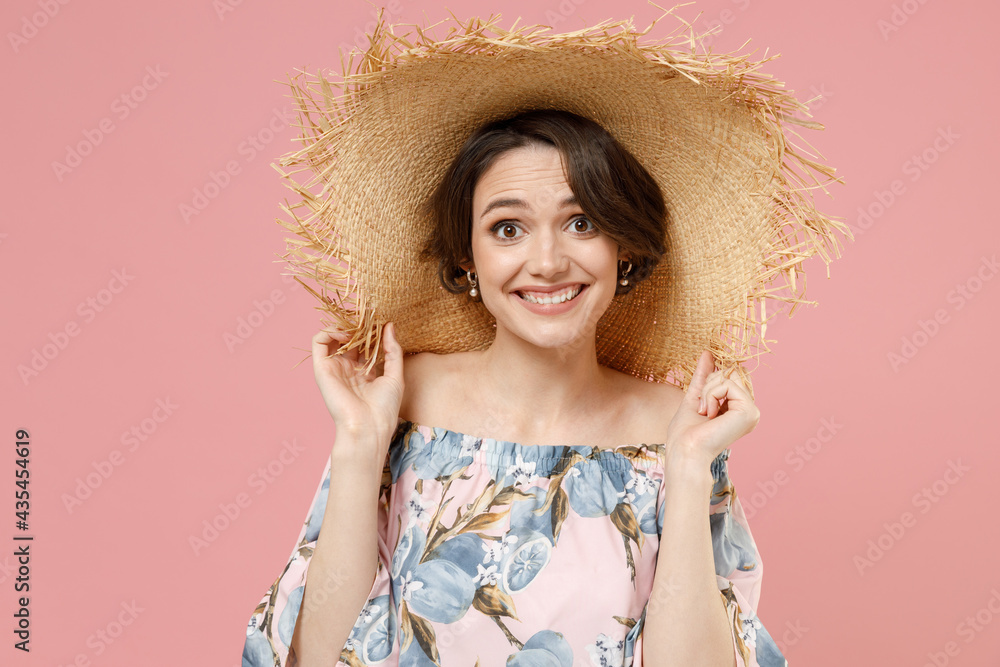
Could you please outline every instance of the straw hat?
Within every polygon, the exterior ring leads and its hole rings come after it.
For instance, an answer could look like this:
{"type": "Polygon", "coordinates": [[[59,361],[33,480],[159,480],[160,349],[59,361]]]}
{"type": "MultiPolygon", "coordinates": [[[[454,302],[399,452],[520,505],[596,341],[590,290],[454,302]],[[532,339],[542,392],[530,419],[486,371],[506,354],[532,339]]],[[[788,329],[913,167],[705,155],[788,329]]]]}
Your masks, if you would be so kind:
{"type": "Polygon", "coordinates": [[[640,32],[629,21],[605,22],[578,31],[553,35],[546,26],[500,28],[499,16],[462,22],[452,14],[445,37],[434,37],[436,26],[386,25],[381,12],[366,53],[352,52],[336,78],[301,71],[287,80],[300,118],[302,148],[284,155],[275,168],[298,197],[281,207],[292,219],[277,222],[293,233],[282,256],[294,277],[320,301],[325,321],[352,336],[340,351],[358,348],[372,367],[381,357],[381,326],[393,320],[403,351],[444,353],[488,348],[495,336],[495,321],[482,303],[442,289],[435,263],[419,262],[417,255],[432,223],[417,213],[467,138],[482,124],[536,108],[560,108],[597,121],[643,164],[660,185],[668,208],[668,253],[650,276],[626,294],[615,296],[597,326],[597,353],[600,364],[652,381],[671,381],[686,389],[703,349],[710,349],[722,369],[735,370],[753,391],[744,363],[770,350],[763,335],[774,303],[805,304],[803,261],[818,253],[829,266],[831,250],[840,257],[835,229],[853,239],[847,226],[816,211],[809,190],[841,179],[790,141],[791,124],[819,130],[823,126],[792,115],[808,113],[806,106],[758,67],[776,56],[754,62],[747,55],[698,53],[702,37],[674,13],[674,6],[640,32]],[[666,15],[680,23],[671,34],[655,42],[642,39],[666,15]]]}

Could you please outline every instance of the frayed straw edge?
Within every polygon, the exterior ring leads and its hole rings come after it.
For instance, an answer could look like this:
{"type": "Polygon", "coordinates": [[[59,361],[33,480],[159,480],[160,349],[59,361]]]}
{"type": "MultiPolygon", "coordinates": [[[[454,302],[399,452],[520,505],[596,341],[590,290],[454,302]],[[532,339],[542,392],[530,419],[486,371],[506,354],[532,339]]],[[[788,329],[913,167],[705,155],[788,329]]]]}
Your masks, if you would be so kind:
{"type": "MultiPolygon", "coordinates": [[[[302,197],[301,203],[283,208],[295,221],[295,225],[277,222],[306,241],[288,240],[288,251],[283,257],[297,274],[315,281],[322,287],[322,294],[306,287],[324,305],[320,308],[333,318],[330,324],[350,334],[349,340],[337,350],[338,355],[356,348],[366,357],[365,372],[370,372],[380,355],[382,326],[362,291],[351,296],[358,275],[351,268],[349,251],[323,215],[332,205],[322,200],[336,165],[326,147],[336,143],[342,125],[351,117],[360,93],[409,60],[442,54],[463,53],[493,53],[511,48],[528,48],[538,51],[569,45],[610,48],[654,64],[666,66],[694,82],[712,84],[746,106],[773,143],[776,187],[786,198],[775,197],[773,254],[763,259],[764,270],[755,278],[755,287],[743,298],[744,314],[728,317],[708,342],[720,368],[736,371],[752,391],[749,375],[741,364],[770,350],[766,337],[766,299],[792,303],[791,315],[799,304],[816,304],[804,299],[804,288],[796,294],[796,275],[805,259],[819,253],[829,267],[830,258],[823,247],[829,242],[838,259],[841,251],[834,230],[854,239],[846,224],[819,214],[802,192],[816,188],[826,189],[816,173],[843,184],[832,168],[806,156],[808,152],[789,141],[782,124],[822,130],[822,124],[794,117],[794,111],[810,115],[808,108],[771,76],[756,71],[778,55],[751,62],[749,54],[696,54],[695,49],[715,28],[698,35],[691,24],[674,15],[687,29],[685,36],[680,26],[660,40],[639,44],[637,40],[684,3],[665,10],[644,31],[636,31],[631,20],[607,21],[572,32],[546,36],[550,26],[513,26],[506,30],[496,25],[501,15],[462,21],[450,12],[454,24],[442,41],[427,35],[447,18],[426,28],[413,24],[385,24],[381,8],[368,50],[361,54],[353,49],[346,64],[341,53],[341,81],[333,84],[343,92],[337,95],[320,70],[311,81],[304,70],[288,81],[300,115],[303,147],[280,158],[281,166],[306,165],[301,171],[312,169],[315,177],[301,185],[275,165],[288,187],[302,197]],[[418,37],[412,41],[394,33],[398,26],[414,27],[418,37]],[[300,219],[292,210],[306,205],[312,213],[300,219]],[[804,231],[808,238],[791,245],[786,241],[804,231]],[[782,276],[787,283],[771,289],[767,284],[782,276]],[[689,53],[673,48],[682,41],[689,45],[689,53]],[[762,317],[758,321],[753,303],[761,303],[762,317]],[[327,295],[327,285],[334,287],[336,300],[327,295]],[[309,191],[318,184],[324,186],[317,196],[309,191]],[[792,294],[781,297],[775,293],[789,288],[792,294]],[[736,336],[725,344],[724,334],[736,336]],[[486,37],[487,29],[497,36],[486,37]],[[307,254],[307,248],[321,254],[307,254]]],[[[693,374],[694,365],[681,363],[675,369],[683,387],[693,374]]],[[[787,133],[800,138],[797,132],[788,127],[787,133]]]]}

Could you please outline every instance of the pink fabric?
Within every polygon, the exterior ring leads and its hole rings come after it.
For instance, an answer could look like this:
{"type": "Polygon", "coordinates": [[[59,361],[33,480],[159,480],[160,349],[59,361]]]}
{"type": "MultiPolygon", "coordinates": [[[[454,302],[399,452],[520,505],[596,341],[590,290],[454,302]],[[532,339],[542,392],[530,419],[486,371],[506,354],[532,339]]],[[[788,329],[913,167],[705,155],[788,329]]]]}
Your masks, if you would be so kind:
{"type": "MultiPolygon", "coordinates": [[[[663,445],[641,445],[604,449],[587,447],[533,446],[471,436],[401,420],[386,465],[379,516],[378,570],[367,600],[337,665],[561,665],[642,665],[642,624],[653,581],[662,522],[664,478],[657,456],[663,445]]],[[[714,485],[710,515],[720,595],[727,599],[739,667],[787,665],[756,615],[763,566],[726,470],[727,451],[712,463],[714,485]]],[[[249,622],[243,666],[288,665],[288,649],[326,502],[330,461],[288,564],[264,597],[249,622]]]]}

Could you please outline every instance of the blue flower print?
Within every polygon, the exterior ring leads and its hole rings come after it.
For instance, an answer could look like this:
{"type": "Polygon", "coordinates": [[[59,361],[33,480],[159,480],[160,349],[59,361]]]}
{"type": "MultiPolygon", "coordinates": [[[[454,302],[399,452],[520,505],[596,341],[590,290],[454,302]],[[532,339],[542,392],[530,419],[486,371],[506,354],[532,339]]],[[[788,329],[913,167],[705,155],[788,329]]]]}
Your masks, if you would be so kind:
{"type": "Polygon", "coordinates": [[[316,541],[318,537],[325,512],[328,500],[330,481],[330,475],[328,471],[326,477],[322,484],[320,491],[312,508],[307,523],[307,527],[303,539],[306,542],[316,541]]]}
{"type": "Polygon", "coordinates": [[[631,469],[627,471],[628,473],[628,479],[624,486],[624,490],[618,494],[628,502],[634,505],[640,504],[643,499],[647,498],[651,495],[655,497],[657,490],[658,482],[650,478],[643,472],[631,469]]]}
{"type": "Polygon", "coordinates": [[[551,556],[553,545],[547,537],[539,532],[523,528],[518,528],[511,531],[511,535],[517,537],[516,543],[511,549],[509,553],[505,554],[499,566],[501,589],[510,594],[517,594],[524,590],[538,575],[547,564],[551,556]]]}
{"type": "Polygon", "coordinates": [[[657,517],[657,508],[656,504],[660,482],[651,478],[641,471],[629,470],[624,490],[619,493],[620,501],[625,501],[632,505],[633,512],[639,523],[641,531],[648,534],[658,534],[657,517]]]}
{"type": "MultiPolygon", "coordinates": [[[[501,664],[511,667],[582,667],[586,665],[631,667],[640,660],[648,582],[653,578],[665,510],[663,445],[610,448],[523,444],[467,435],[403,421],[390,446],[378,504],[378,561],[371,593],[344,642],[338,664],[365,667],[501,664]]],[[[725,455],[710,462],[714,478],[709,519],[716,569],[726,607],[729,629],[740,659],[754,667],[788,667],[750,603],[758,595],[762,565],[727,474],[725,455]]],[[[249,621],[242,667],[271,667],[288,664],[295,620],[305,611],[303,593],[310,560],[331,490],[331,478],[324,471],[288,564],[261,600],[249,621]]]]}
{"type": "Polygon", "coordinates": [[[511,549],[517,542],[519,538],[517,534],[508,532],[498,540],[488,542],[484,541],[482,546],[485,552],[483,559],[484,563],[494,562],[498,563],[501,562],[506,554],[510,553],[511,549]]]}
{"type": "Polygon", "coordinates": [[[572,450],[581,450],[584,455],[588,454],[589,448],[543,445],[523,447],[511,442],[497,440],[488,442],[494,446],[493,453],[495,464],[491,465],[494,480],[499,488],[516,485],[523,490],[528,491],[526,487],[539,478],[547,478],[551,476],[554,469],[564,457],[569,455],[572,450]]]}
{"type": "Polygon", "coordinates": [[[625,484],[620,475],[611,474],[602,467],[598,460],[588,459],[577,463],[567,472],[562,484],[569,497],[571,507],[580,516],[593,518],[610,515],[619,502],[619,493],[624,491],[625,484]]]}
{"type": "Polygon", "coordinates": [[[562,633],[549,630],[542,630],[537,632],[526,642],[521,650],[509,656],[506,662],[507,667],[573,667],[573,655],[572,650],[562,633]]]}
{"type": "Polygon", "coordinates": [[[278,623],[278,631],[280,639],[286,645],[290,645],[297,617],[299,613],[304,591],[304,586],[299,586],[292,591],[289,595],[287,604],[282,613],[278,623]]]}
{"type": "Polygon", "coordinates": [[[714,495],[721,491],[724,486],[728,485],[729,481],[728,476],[728,468],[727,463],[730,450],[726,449],[713,460],[710,465],[710,470],[715,482],[713,493],[714,495]]]}
{"type": "MultiPolygon", "coordinates": [[[[423,442],[423,438],[416,429],[406,433],[396,442],[395,440],[389,450],[389,465],[392,483],[395,484],[404,471],[411,467],[420,452],[420,446],[423,442]]],[[[403,430],[402,424],[399,430],[403,430]]]]}
{"type": "Polygon", "coordinates": [[[415,488],[405,506],[408,511],[409,517],[408,523],[420,522],[430,520],[431,514],[430,508],[432,507],[433,503],[429,501],[424,501],[420,493],[415,488]]]}
{"type": "Polygon", "coordinates": [[[778,648],[775,642],[767,630],[762,624],[755,628],[756,634],[756,643],[755,656],[760,667],[788,667],[788,662],[778,648]]]}
{"type": "Polygon", "coordinates": [[[458,433],[439,428],[433,428],[433,436],[435,441],[433,446],[429,446],[423,439],[419,432],[415,432],[411,438],[411,448],[416,441],[419,447],[417,455],[413,461],[413,469],[419,479],[436,479],[449,476],[453,473],[469,466],[473,462],[472,448],[463,446],[463,436],[458,433]],[[455,452],[464,450],[469,452],[465,455],[455,456],[455,452]]]}
{"type": "Polygon", "coordinates": [[[242,655],[242,667],[254,667],[260,665],[273,664],[274,659],[271,644],[261,630],[256,624],[256,616],[252,617],[247,629],[247,636],[242,655]]]}
{"type": "Polygon", "coordinates": [[[452,562],[445,560],[427,560],[406,573],[405,579],[401,588],[401,599],[406,601],[409,608],[413,613],[431,621],[442,623],[453,623],[462,617],[472,604],[476,589],[473,579],[452,562]]]}
{"type": "Polygon", "coordinates": [[[391,603],[388,595],[381,595],[366,602],[352,631],[346,648],[352,649],[362,660],[367,665],[378,664],[386,659],[390,655],[396,635],[396,616],[391,607],[391,603]]]}
{"type": "Polygon", "coordinates": [[[555,541],[553,536],[551,515],[552,511],[552,504],[548,507],[544,513],[536,514],[534,510],[543,506],[546,501],[548,490],[538,487],[533,487],[527,490],[535,499],[520,498],[514,501],[511,506],[510,517],[510,528],[523,528],[538,532],[545,535],[547,539],[555,545],[555,541]]]}
{"type": "Polygon", "coordinates": [[[499,565],[495,564],[485,566],[482,564],[477,564],[477,574],[474,582],[477,587],[488,586],[496,586],[498,582],[499,565]]]}
{"type": "Polygon", "coordinates": [[[438,667],[425,653],[418,641],[411,641],[409,645],[401,654],[399,658],[399,667],[438,667]]]}
{"type": "Polygon", "coordinates": [[[484,550],[488,549],[487,542],[474,533],[463,533],[446,540],[431,551],[426,560],[442,560],[449,561],[459,567],[468,577],[475,578],[478,574],[478,565],[484,563],[484,550]]]}
{"type": "Polygon", "coordinates": [[[424,551],[426,543],[426,537],[417,524],[413,523],[408,526],[400,539],[393,555],[390,572],[393,589],[394,600],[400,600],[400,583],[405,573],[410,571],[419,563],[424,551]]]}
{"type": "Polygon", "coordinates": [[[536,461],[525,461],[522,456],[518,453],[515,463],[507,467],[506,476],[513,479],[513,485],[518,486],[529,485],[539,478],[535,473],[536,461]]]}
{"type": "Polygon", "coordinates": [[[642,632],[645,620],[647,605],[643,610],[642,614],[638,620],[629,630],[625,637],[624,644],[624,652],[623,667],[628,667],[632,665],[634,658],[634,652],[636,643],[642,632]]]}
{"type": "Polygon", "coordinates": [[[721,576],[728,576],[735,570],[745,571],[754,569],[756,565],[756,547],[752,539],[743,526],[734,520],[729,511],[714,512],[710,517],[710,523],[716,571],[721,576]]]}
{"type": "Polygon", "coordinates": [[[739,614],[739,619],[741,626],[740,634],[742,639],[748,646],[752,648],[756,647],[757,630],[763,626],[755,615],[749,615],[741,611],[739,614]]]}
{"type": "Polygon", "coordinates": [[[586,649],[591,659],[591,664],[597,667],[622,667],[624,663],[624,640],[616,640],[603,634],[599,634],[594,644],[587,645],[586,649]]]}
{"type": "Polygon", "coordinates": [[[418,580],[414,580],[413,575],[413,571],[409,569],[406,573],[404,578],[400,582],[400,596],[401,600],[408,602],[411,598],[414,591],[423,587],[424,583],[418,580]]]}

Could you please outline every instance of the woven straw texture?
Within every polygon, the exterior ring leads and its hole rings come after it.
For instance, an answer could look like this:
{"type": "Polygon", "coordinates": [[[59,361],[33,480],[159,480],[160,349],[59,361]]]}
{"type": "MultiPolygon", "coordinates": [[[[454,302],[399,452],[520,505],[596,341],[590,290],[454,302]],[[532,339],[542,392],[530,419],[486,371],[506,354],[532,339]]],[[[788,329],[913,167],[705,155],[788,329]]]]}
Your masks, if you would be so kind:
{"type": "Polygon", "coordinates": [[[790,303],[789,317],[805,299],[804,259],[819,254],[826,264],[841,253],[834,231],[852,237],[847,226],[816,211],[812,191],[838,179],[832,170],[790,140],[799,136],[790,125],[822,130],[784,85],[758,70],[772,57],[753,62],[748,55],[704,53],[691,25],[673,14],[675,7],[638,32],[629,21],[605,22],[572,33],[553,34],[546,26],[500,28],[499,15],[462,21],[454,17],[428,28],[386,24],[381,16],[366,53],[342,54],[339,75],[297,73],[286,81],[298,111],[301,148],[285,155],[275,167],[296,198],[281,207],[290,219],[277,221],[292,234],[283,257],[295,278],[319,300],[324,322],[351,335],[340,351],[358,348],[371,369],[380,358],[381,325],[393,320],[403,351],[444,353],[488,348],[495,334],[495,320],[482,304],[442,289],[433,264],[418,262],[417,254],[432,226],[416,213],[465,141],[479,125],[534,108],[562,108],[598,122],[641,162],[660,184],[669,210],[667,255],[652,275],[627,294],[616,296],[596,326],[599,363],[651,381],[670,381],[686,389],[702,349],[711,349],[720,368],[735,371],[753,392],[746,362],[767,351],[767,303],[790,303]],[[659,22],[668,17],[678,23],[673,32],[658,40],[645,38],[659,22]]]}

